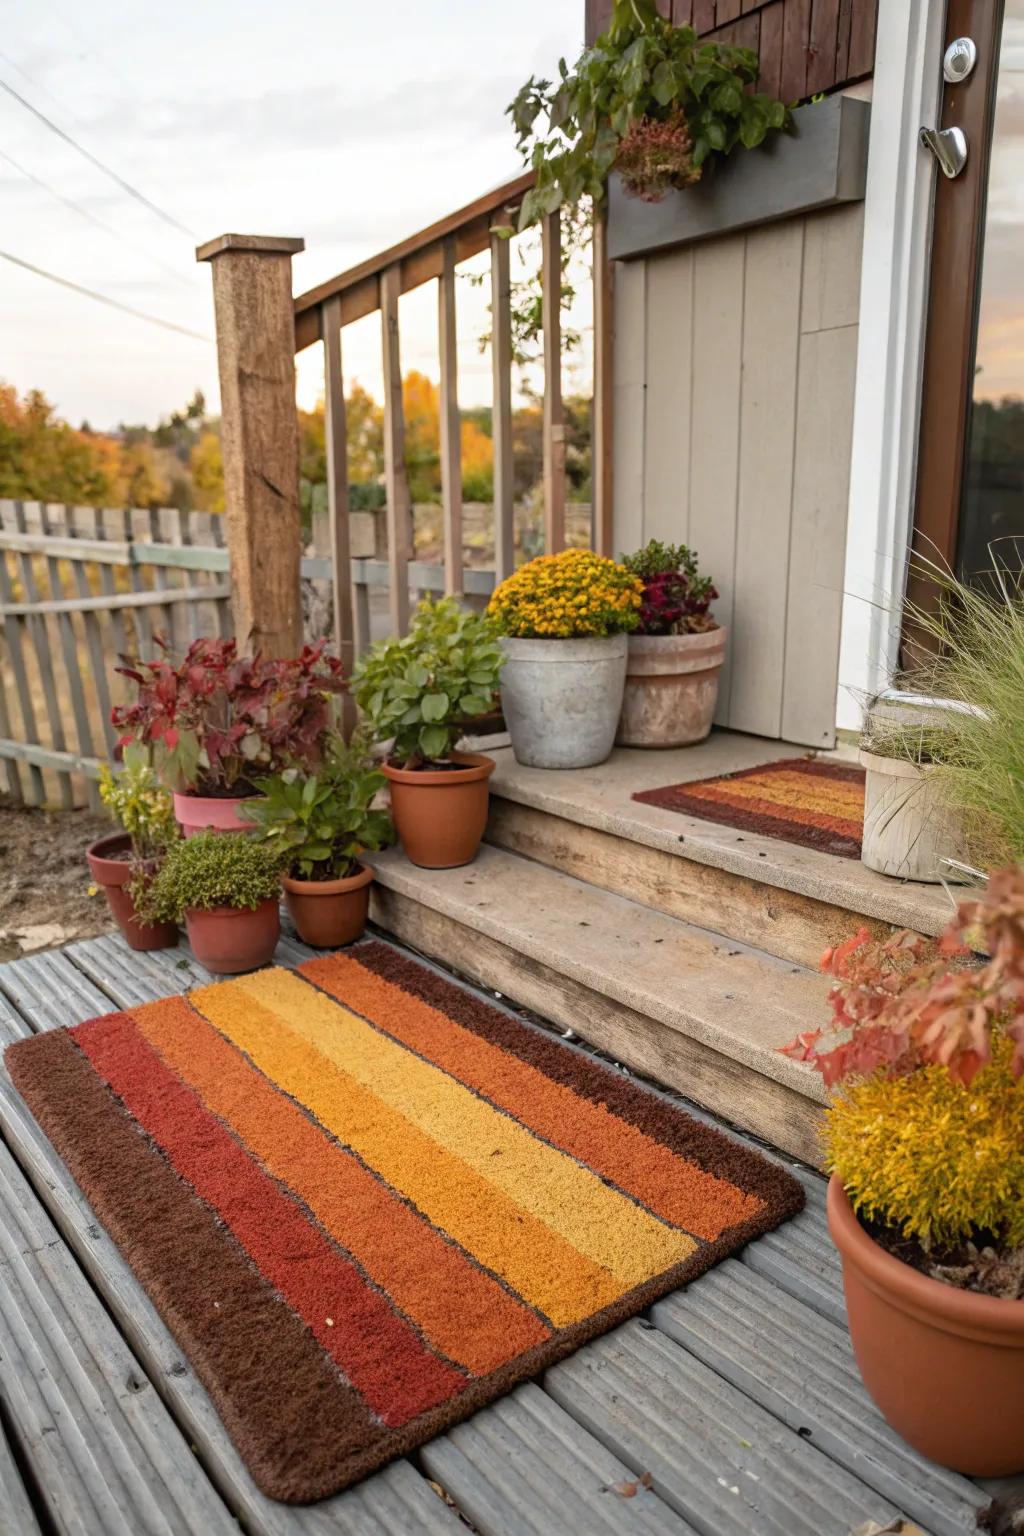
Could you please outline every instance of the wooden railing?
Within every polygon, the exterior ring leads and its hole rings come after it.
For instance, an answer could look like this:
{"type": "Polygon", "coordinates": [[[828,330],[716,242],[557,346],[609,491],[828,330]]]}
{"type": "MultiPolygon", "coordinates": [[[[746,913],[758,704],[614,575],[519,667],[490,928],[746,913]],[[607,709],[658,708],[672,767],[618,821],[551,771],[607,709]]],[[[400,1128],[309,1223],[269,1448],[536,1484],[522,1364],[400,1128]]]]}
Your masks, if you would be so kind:
{"type": "MultiPolygon", "coordinates": [[[[412,237],[295,298],[295,345],[298,352],[320,340],[324,343],[328,493],[337,645],[347,663],[368,641],[365,581],[387,582],[391,629],[403,634],[408,622],[410,591],[422,585],[422,564],[413,562],[410,495],[406,471],[398,300],[402,294],[437,279],[440,374],[440,447],[443,529],[443,591],[463,595],[469,585],[463,563],[461,457],[455,290],[458,264],[490,250],[494,541],[494,570],[487,588],[510,573],[514,566],[510,228],[514,229],[521,199],[534,178],[527,172],[412,237]],[[348,480],[342,338],[344,327],[376,311],[380,312],[384,391],[384,460],[387,509],[387,564],[363,562],[354,573],[348,542],[348,480]]],[[[545,550],[554,553],[565,546],[566,470],[562,372],[560,215],[555,212],[542,222],[543,485],[545,550]]],[[[611,272],[605,255],[604,224],[597,224],[593,243],[594,307],[593,510],[590,541],[601,552],[611,553],[611,272]]],[[[473,572],[472,586],[480,591],[485,572],[473,572]]]]}

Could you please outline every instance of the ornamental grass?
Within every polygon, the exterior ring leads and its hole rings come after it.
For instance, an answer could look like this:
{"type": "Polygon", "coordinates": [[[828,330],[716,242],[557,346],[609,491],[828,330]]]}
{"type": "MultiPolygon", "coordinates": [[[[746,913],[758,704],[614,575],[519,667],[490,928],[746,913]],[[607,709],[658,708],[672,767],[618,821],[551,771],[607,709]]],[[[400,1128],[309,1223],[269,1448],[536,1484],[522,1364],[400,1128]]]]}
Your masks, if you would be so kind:
{"type": "Polygon", "coordinates": [[[634,630],[638,624],[644,584],[621,564],[587,550],[571,549],[532,560],[499,585],[491,597],[488,611],[502,634],[516,638],[562,638],[604,637],[634,630]]]}

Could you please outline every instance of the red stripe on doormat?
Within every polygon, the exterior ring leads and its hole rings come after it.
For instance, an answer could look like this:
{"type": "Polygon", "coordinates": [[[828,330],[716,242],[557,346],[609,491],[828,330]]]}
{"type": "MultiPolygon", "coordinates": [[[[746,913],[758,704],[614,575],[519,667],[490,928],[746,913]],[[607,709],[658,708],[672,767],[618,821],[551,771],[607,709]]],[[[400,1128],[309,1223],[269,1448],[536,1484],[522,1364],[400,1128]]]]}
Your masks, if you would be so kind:
{"type": "Polygon", "coordinates": [[[398,1426],[465,1389],[467,1377],[429,1351],[411,1328],[264,1172],[143,1038],[128,1013],[91,1020],[76,1030],[76,1043],[177,1171],[216,1212],[253,1259],[263,1277],[277,1289],[359,1393],[387,1425],[398,1426]]]}
{"type": "Polygon", "coordinates": [[[607,1110],[486,1040],[359,962],[359,951],[315,958],[300,965],[298,972],[382,1030],[456,1078],[555,1147],[565,1151],[666,1220],[703,1239],[713,1241],[725,1230],[757,1214],[760,1200],[686,1160],[607,1110]]]}

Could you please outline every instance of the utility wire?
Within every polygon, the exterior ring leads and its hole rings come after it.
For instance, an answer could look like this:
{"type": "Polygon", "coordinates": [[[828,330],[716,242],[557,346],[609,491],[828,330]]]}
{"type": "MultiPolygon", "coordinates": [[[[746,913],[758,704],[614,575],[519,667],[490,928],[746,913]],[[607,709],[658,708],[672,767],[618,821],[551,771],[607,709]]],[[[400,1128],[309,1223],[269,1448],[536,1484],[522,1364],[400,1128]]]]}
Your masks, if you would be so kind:
{"type": "Polygon", "coordinates": [[[213,345],[213,338],[133,307],[41,268],[6,251],[0,249],[0,258],[23,269],[70,290],[134,317],[173,332],[208,343],[213,345]]]}
{"type": "Polygon", "coordinates": [[[129,240],[81,204],[58,191],[25,167],[4,151],[0,149],[0,159],[63,205],[70,209],[113,238],[123,247],[134,251],[158,267],[178,283],[191,288],[190,280],[143,247],[129,240]]]}
{"type": "Polygon", "coordinates": [[[0,80],[0,88],[31,113],[61,139],[75,149],[86,159],[119,186],[129,195],[152,212],[165,223],[192,239],[198,238],[195,234],[171,215],[167,213],[99,159],[50,119],[6,81],[0,80]]]}

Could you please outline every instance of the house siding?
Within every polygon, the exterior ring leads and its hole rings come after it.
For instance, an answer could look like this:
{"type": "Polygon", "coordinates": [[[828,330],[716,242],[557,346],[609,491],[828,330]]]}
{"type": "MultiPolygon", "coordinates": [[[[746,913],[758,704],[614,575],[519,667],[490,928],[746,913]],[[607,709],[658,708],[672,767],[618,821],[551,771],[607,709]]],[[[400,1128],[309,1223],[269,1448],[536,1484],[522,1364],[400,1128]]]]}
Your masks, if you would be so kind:
{"type": "Polygon", "coordinates": [[[614,521],[616,550],[631,550],[651,538],[690,543],[718,587],[717,617],[731,631],[717,721],[734,729],[820,747],[833,745],[856,358],[863,206],[857,202],[616,266],[614,385],[614,521]]]}

